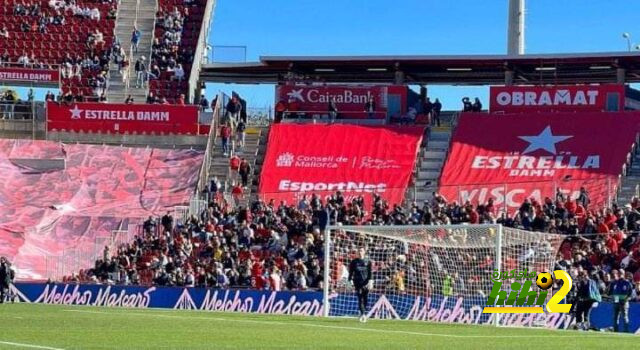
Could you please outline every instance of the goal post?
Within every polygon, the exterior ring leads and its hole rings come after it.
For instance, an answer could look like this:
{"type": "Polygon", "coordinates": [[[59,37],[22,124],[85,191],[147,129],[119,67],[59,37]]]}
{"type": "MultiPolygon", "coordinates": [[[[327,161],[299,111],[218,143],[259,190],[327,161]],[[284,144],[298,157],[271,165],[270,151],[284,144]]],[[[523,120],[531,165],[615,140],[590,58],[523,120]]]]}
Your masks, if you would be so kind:
{"type": "Polygon", "coordinates": [[[367,312],[367,317],[382,318],[487,324],[500,324],[497,314],[482,314],[482,309],[485,305],[493,284],[491,278],[494,271],[524,270],[533,271],[551,271],[564,236],[554,234],[530,232],[494,224],[476,225],[418,226],[329,226],[324,233],[325,241],[323,300],[325,316],[358,316],[357,298],[352,285],[348,280],[348,264],[355,257],[358,249],[363,248],[372,264],[373,287],[370,291],[367,312]]]}

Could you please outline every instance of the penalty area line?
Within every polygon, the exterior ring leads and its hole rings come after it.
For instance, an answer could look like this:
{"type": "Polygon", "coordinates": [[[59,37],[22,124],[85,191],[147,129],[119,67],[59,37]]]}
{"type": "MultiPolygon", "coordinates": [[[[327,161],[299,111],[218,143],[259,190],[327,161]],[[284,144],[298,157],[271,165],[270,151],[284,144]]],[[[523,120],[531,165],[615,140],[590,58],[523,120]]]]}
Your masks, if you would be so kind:
{"type": "MultiPolygon", "coordinates": [[[[513,338],[517,339],[522,338],[528,339],[533,338],[584,338],[586,334],[576,334],[556,335],[552,334],[544,335],[462,335],[439,333],[431,333],[410,331],[396,330],[343,326],[302,323],[297,323],[296,326],[303,327],[356,331],[378,333],[426,336],[434,337],[457,338],[485,338],[489,339],[502,338],[513,338]]],[[[143,312],[132,312],[122,313],[118,312],[114,313],[110,312],[84,310],[64,309],[63,312],[71,312],[93,314],[130,316],[131,315],[147,317],[157,317],[173,319],[198,320],[206,320],[222,322],[250,323],[257,324],[291,326],[291,323],[275,321],[266,321],[243,319],[234,319],[218,317],[189,316],[161,314],[147,311],[143,312]]],[[[614,334],[606,334],[599,333],[598,336],[613,336],[614,334]]],[[[163,311],[165,313],[170,311],[163,311]]]]}
{"type": "Polygon", "coordinates": [[[63,350],[65,349],[59,348],[30,344],[14,342],[2,341],[0,339],[0,344],[7,345],[15,347],[31,348],[36,349],[58,350],[63,350]]]}

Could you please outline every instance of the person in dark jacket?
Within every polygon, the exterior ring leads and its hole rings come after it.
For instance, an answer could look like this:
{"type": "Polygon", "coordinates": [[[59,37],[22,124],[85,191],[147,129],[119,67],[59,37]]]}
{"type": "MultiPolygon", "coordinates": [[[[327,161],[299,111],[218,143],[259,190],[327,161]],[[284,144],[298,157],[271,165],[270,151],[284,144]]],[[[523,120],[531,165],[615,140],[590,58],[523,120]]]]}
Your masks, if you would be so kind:
{"type": "Polygon", "coordinates": [[[334,123],[337,117],[338,113],[338,108],[336,103],[335,98],[331,98],[331,100],[329,104],[328,109],[330,121],[330,123],[334,123]]]}
{"type": "Polygon", "coordinates": [[[610,282],[608,291],[613,303],[614,308],[613,327],[615,332],[619,332],[619,324],[620,318],[622,318],[623,328],[623,332],[629,332],[629,299],[631,299],[633,291],[633,285],[624,277],[624,271],[613,270],[613,280],[610,282]]]}
{"type": "Polygon", "coordinates": [[[598,287],[597,282],[589,276],[588,272],[586,270],[581,272],[577,285],[577,294],[578,302],[576,308],[576,325],[578,329],[587,330],[591,327],[589,322],[591,309],[601,301],[601,296],[598,287]]]}
{"type": "Polygon", "coordinates": [[[369,100],[365,103],[364,110],[367,114],[368,118],[370,118],[371,119],[375,117],[375,113],[376,107],[375,101],[373,97],[374,96],[369,96],[368,99],[369,100]]]}
{"type": "Polygon", "coordinates": [[[472,111],[475,112],[481,112],[483,107],[481,101],[476,97],[472,106],[472,111]]]}
{"type": "Polygon", "coordinates": [[[440,119],[440,115],[442,107],[442,105],[438,98],[437,97],[435,101],[433,104],[432,117],[434,125],[435,125],[439,127],[441,122],[440,119]]]}
{"type": "Polygon", "coordinates": [[[6,297],[7,297],[9,289],[12,279],[12,272],[9,265],[8,261],[4,257],[0,257],[0,303],[4,303],[6,297]]]}
{"type": "Polygon", "coordinates": [[[358,303],[360,314],[360,322],[366,322],[366,309],[368,301],[368,296],[369,292],[372,287],[372,263],[366,256],[366,252],[364,248],[360,248],[358,251],[358,257],[352,260],[349,265],[349,280],[353,283],[358,299],[358,303]]]}
{"type": "Polygon", "coordinates": [[[251,166],[248,161],[244,158],[242,158],[239,168],[239,175],[241,176],[242,186],[246,189],[248,185],[248,181],[251,170],[251,166]]]}

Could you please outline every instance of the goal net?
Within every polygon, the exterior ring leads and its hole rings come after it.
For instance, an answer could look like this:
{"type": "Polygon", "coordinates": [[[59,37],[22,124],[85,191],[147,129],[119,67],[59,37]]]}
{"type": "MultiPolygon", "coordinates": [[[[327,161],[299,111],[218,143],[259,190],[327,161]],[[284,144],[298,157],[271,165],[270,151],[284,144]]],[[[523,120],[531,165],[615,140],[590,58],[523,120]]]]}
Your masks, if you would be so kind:
{"type": "MultiPolygon", "coordinates": [[[[367,308],[367,317],[481,324],[494,322],[494,315],[481,313],[493,285],[491,278],[494,271],[526,270],[540,272],[552,270],[563,237],[555,234],[537,233],[494,225],[454,225],[450,226],[381,226],[333,227],[327,230],[328,242],[325,242],[329,258],[325,263],[325,302],[325,316],[359,316],[358,303],[354,288],[348,279],[348,267],[351,260],[356,257],[359,248],[363,248],[372,264],[373,287],[370,291],[367,308]]],[[[508,284],[504,283],[503,290],[508,290],[508,284]]]]}

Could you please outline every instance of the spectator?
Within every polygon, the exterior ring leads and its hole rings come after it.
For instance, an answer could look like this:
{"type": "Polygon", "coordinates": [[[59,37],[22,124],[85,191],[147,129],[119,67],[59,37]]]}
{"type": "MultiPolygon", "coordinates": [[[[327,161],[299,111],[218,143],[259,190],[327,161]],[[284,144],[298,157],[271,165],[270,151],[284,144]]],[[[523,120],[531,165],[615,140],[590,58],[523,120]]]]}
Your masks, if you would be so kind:
{"type": "Polygon", "coordinates": [[[3,38],[8,39],[9,37],[9,33],[6,26],[3,26],[1,30],[0,31],[0,38],[3,38]]]}
{"type": "Polygon", "coordinates": [[[243,198],[243,189],[240,183],[233,183],[232,186],[231,194],[234,202],[234,207],[238,207],[240,202],[243,198]]]}
{"type": "Polygon", "coordinates": [[[481,112],[482,110],[482,104],[479,99],[479,98],[476,97],[472,106],[472,111],[475,112],[481,112]]]}
{"type": "Polygon", "coordinates": [[[180,95],[176,101],[176,104],[182,106],[186,105],[185,104],[185,96],[184,94],[180,94],[180,95]]]}
{"type": "Polygon", "coordinates": [[[145,87],[146,79],[146,73],[147,67],[145,61],[145,56],[141,56],[136,62],[135,64],[136,80],[136,88],[143,88],[145,87]]]}
{"type": "Polygon", "coordinates": [[[274,123],[280,123],[284,117],[284,115],[287,110],[287,103],[283,100],[279,100],[275,107],[275,114],[274,123]]]}
{"type": "Polygon", "coordinates": [[[147,97],[146,103],[149,104],[153,104],[157,103],[157,100],[155,96],[153,91],[150,91],[147,97]]]}
{"type": "Polygon", "coordinates": [[[229,139],[231,135],[231,129],[229,125],[227,124],[223,124],[220,129],[220,134],[222,147],[223,155],[226,156],[230,155],[229,143],[229,139]]]}
{"type": "Polygon", "coordinates": [[[93,8],[90,12],[89,18],[93,20],[100,21],[101,15],[101,14],[98,8],[93,8]]]}
{"type": "Polygon", "coordinates": [[[376,106],[374,98],[370,95],[364,107],[364,112],[367,113],[367,117],[371,119],[375,117],[376,106]]]}
{"type": "Polygon", "coordinates": [[[161,72],[161,71],[157,64],[154,64],[149,73],[149,79],[153,80],[158,79],[160,78],[161,72]]]}
{"type": "Polygon", "coordinates": [[[240,119],[236,126],[237,142],[239,148],[243,150],[245,146],[246,125],[243,119],[241,117],[240,119]]]}
{"type": "Polygon", "coordinates": [[[115,20],[117,15],[117,9],[115,7],[111,7],[108,12],[106,18],[108,20],[115,20]]]}
{"type": "Polygon", "coordinates": [[[55,100],[55,96],[51,91],[47,91],[47,92],[45,96],[45,101],[50,102],[54,102],[55,100]]]}
{"type": "Polygon", "coordinates": [[[174,72],[174,78],[180,82],[184,79],[185,75],[185,73],[181,64],[178,64],[174,72]]]}
{"type": "Polygon", "coordinates": [[[141,32],[138,30],[136,26],[134,26],[131,37],[131,44],[134,51],[136,53],[138,52],[138,48],[141,36],[141,32]]]}
{"type": "Polygon", "coordinates": [[[330,123],[334,123],[338,115],[338,110],[335,98],[332,97],[329,103],[328,109],[329,115],[330,123]]]}
{"type": "Polygon", "coordinates": [[[248,185],[248,179],[250,175],[251,171],[251,166],[248,161],[244,158],[243,157],[240,163],[238,172],[241,178],[242,184],[242,186],[246,189],[248,185]]]}
{"type": "Polygon", "coordinates": [[[120,72],[125,89],[129,89],[130,83],[130,63],[128,58],[126,54],[125,54],[122,59],[120,63],[120,72]]]}
{"type": "Polygon", "coordinates": [[[433,122],[436,126],[440,127],[441,123],[440,119],[440,115],[442,107],[442,105],[438,98],[437,97],[433,105],[432,116],[433,122]]]}
{"type": "Polygon", "coordinates": [[[125,100],[125,104],[129,104],[129,105],[134,103],[134,99],[133,99],[132,95],[129,94],[125,100]]]}
{"type": "Polygon", "coordinates": [[[426,97],[425,104],[424,102],[423,109],[423,113],[427,116],[428,120],[432,121],[432,124],[435,125],[435,118],[433,118],[433,110],[434,106],[429,97],[426,97]]]}
{"type": "Polygon", "coordinates": [[[586,209],[588,206],[590,202],[589,196],[585,188],[583,187],[580,188],[580,193],[578,198],[577,201],[580,205],[586,209]]]}
{"type": "Polygon", "coordinates": [[[201,111],[206,112],[209,107],[209,102],[206,98],[204,94],[200,96],[200,103],[201,111]]]}
{"type": "Polygon", "coordinates": [[[463,107],[463,112],[469,112],[473,111],[473,107],[471,102],[470,101],[469,97],[465,97],[462,99],[463,107]]]}
{"type": "Polygon", "coordinates": [[[239,120],[240,114],[242,110],[242,106],[236,96],[233,96],[229,102],[227,103],[225,117],[226,120],[229,121],[234,124],[239,120]]]}

